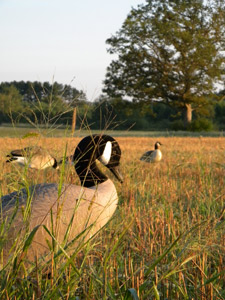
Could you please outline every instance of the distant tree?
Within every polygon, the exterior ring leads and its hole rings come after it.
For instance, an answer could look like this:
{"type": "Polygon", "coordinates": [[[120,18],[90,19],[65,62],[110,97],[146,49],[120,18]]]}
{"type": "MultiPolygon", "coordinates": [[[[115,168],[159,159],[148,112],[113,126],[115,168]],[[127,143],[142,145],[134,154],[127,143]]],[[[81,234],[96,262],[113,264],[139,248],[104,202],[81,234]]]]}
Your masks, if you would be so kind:
{"type": "Polygon", "coordinates": [[[24,101],[29,102],[46,101],[51,97],[58,96],[62,98],[64,102],[71,103],[86,100],[86,96],[84,92],[80,91],[73,87],[69,85],[64,85],[54,81],[53,85],[48,82],[40,82],[36,81],[32,82],[28,81],[27,82],[23,81],[13,81],[11,82],[4,82],[0,84],[0,92],[3,87],[9,86],[8,87],[12,85],[17,88],[17,89],[22,96],[24,101]]]}
{"type": "Polygon", "coordinates": [[[217,84],[221,83],[222,75],[224,75],[225,53],[225,5],[223,1],[215,0],[208,1],[200,0],[147,0],[145,4],[139,5],[137,9],[132,9],[119,31],[105,42],[110,45],[109,53],[118,55],[118,58],[113,60],[107,70],[103,91],[113,97],[128,97],[137,102],[143,102],[160,101],[175,108],[184,114],[185,124],[192,122],[192,112],[204,114],[210,104],[211,96],[217,84]]]}
{"type": "Polygon", "coordinates": [[[17,89],[12,85],[10,86],[5,86],[1,87],[0,92],[0,109],[2,117],[4,115],[8,116],[14,116],[22,113],[24,109],[24,107],[22,101],[22,97],[17,89]]]}
{"type": "Polygon", "coordinates": [[[112,98],[101,95],[92,105],[92,114],[88,116],[88,120],[91,125],[92,129],[100,129],[129,130],[148,130],[155,129],[157,124],[157,130],[166,128],[162,126],[168,125],[168,123],[165,119],[169,118],[167,110],[171,112],[170,108],[163,105],[159,102],[155,103],[154,102],[151,108],[148,104],[137,102],[133,102],[123,99],[119,97],[115,98],[112,98]],[[160,109],[162,105],[164,109],[160,109]]]}
{"type": "Polygon", "coordinates": [[[62,96],[64,100],[65,101],[69,103],[74,106],[78,104],[78,102],[83,101],[87,101],[86,95],[83,91],[79,91],[75,88],[74,88],[69,85],[65,85],[63,91],[62,96]]]}
{"type": "Polygon", "coordinates": [[[4,82],[0,83],[1,105],[2,109],[1,114],[1,120],[5,115],[4,120],[9,120],[6,115],[9,114],[9,110],[13,111],[15,116],[15,110],[20,102],[20,108],[18,111],[23,116],[22,121],[35,122],[48,124],[49,123],[62,122],[67,123],[71,121],[71,113],[75,106],[82,106],[82,104],[86,99],[86,94],[69,85],[65,85],[55,82],[51,84],[47,81],[42,83],[37,81],[32,82],[28,81],[14,81],[12,82],[4,82]],[[12,94],[14,88],[14,97],[9,101],[9,90],[12,94]]]}

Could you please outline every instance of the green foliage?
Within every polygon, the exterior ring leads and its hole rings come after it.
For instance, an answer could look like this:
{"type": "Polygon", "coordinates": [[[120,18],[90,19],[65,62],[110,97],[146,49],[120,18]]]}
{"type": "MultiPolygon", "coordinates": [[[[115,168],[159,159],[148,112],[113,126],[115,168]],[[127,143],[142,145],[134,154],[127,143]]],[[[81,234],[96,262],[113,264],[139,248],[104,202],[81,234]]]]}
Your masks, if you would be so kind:
{"type": "Polygon", "coordinates": [[[22,102],[22,97],[17,89],[12,85],[8,85],[10,86],[2,86],[0,90],[0,122],[7,121],[11,120],[14,117],[24,111],[25,107],[22,102]]]}
{"type": "Polygon", "coordinates": [[[193,121],[188,125],[187,130],[195,132],[196,131],[212,131],[213,129],[213,125],[211,121],[205,118],[201,118],[197,119],[193,121]]]}
{"type": "Polygon", "coordinates": [[[215,104],[215,112],[214,121],[219,128],[221,130],[225,130],[225,100],[223,100],[215,104]]]}
{"type": "Polygon", "coordinates": [[[87,99],[84,93],[68,85],[63,85],[56,82],[52,84],[45,82],[44,83],[38,82],[26,82],[22,81],[18,82],[15,81],[11,82],[5,82],[0,84],[0,97],[1,117],[0,121],[5,122],[9,121],[8,114],[14,122],[17,116],[17,121],[28,122],[34,125],[41,125],[56,124],[60,119],[60,123],[66,124],[71,119],[73,108],[78,105],[79,102],[87,99]]]}
{"type": "MultiPolygon", "coordinates": [[[[225,60],[224,51],[225,29],[224,18],[225,8],[221,1],[209,1],[197,0],[186,1],[165,0],[161,1],[148,1],[144,4],[139,5],[137,9],[133,8],[119,31],[106,41],[110,45],[109,52],[118,55],[117,59],[113,60],[107,70],[104,91],[111,97],[123,97],[127,96],[138,102],[161,101],[170,105],[181,111],[186,110],[188,104],[192,111],[204,113],[203,109],[210,105],[209,99],[214,89],[214,84],[221,82],[221,77],[224,72],[224,64],[225,60]]],[[[191,122],[191,114],[186,121],[191,122]]]]}
{"type": "Polygon", "coordinates": [[[106,128],[118,130],[161,130],[169,128],[169,124],[171,117],[171,113],[176,113],[171,108],[161,103],[155,103],[151,104],[147,103],[138,103],[125,100],[119,97],[110,99],[111,98],[101,97],[93,103],[91,107],[92,112],[87,119],[92,129],[97,129],[106,128]]]}
{"type": "Polygon", "coordinates": [[[28,81],[27,82],[21,81],[14,81],[10,82],[4,82],[0,84],[0,94],[5,87],[14,86],[19,92],[23,96],[23,101],[28,102],[35,102],[39,101],[44,102],[49,102],[48,98],[58,96],[68,103],[74,104],[75,105],[78,99],[81,100],[86,99],[85,95],[82,91],[78,91],[77,89],[72,87],[69,85],[65,85],[55,82],[51,85],[48,81],[43,83],[36,81],[32,82],[28,81]]]}
{"type": "Polygon", "coordinates": [[[224,130],[225,118],[224,99],[218,102],[214,99],[221,99],[221,95],[214,95],[213,100],[209,100],[209,105],[201,107],[195,110],[193,114],[194,123],[186,128],[182,120],[183,114],[177,109],[160,101],[153,102],[129,101],[119,97],[110,98],[102,95],[93,102],[89,102],[85,99],[85,95],[73,88],[56,83],[56,86],[47,83],[29,82],[21,82],[4,83],[0,84],[0,105],[1,109],[0,116],[0,122],[28,123],[37,128],[40,124],[43,128],[61,125],[70,125],[74,107],[77,107],[77,116],[76,127],[84,129],[89,128],[95,130],[103,129],[120,130],[141,130],[145,131],[178,130],[198,130],[199,125],[202,130],[210,130],[214,127],[224,130]],[[201,121],[195,121],[206,117],[213,123],[213,126],[204,124],[200,125],[201,121]]]}
{"type": "Polygon", "coordinates": [[[170,126],[170,129],[173,130],[177,131],[181,130],[185,130],[184,122],[181,120],[176,120],[172,122],[170,126]]]}
{"type": "Polygon", "coordinates": [[[171,123],[170,128],[172,130],[178,131],[183,130],[183,131],[185,130],[195,132],[206,131],[204,132],[212,131],[214,128],[214,126],[211,120],[204,118],[198,118],[194,120],[186,127],[183,121],[181,120],[176,120],[171,123]]]}

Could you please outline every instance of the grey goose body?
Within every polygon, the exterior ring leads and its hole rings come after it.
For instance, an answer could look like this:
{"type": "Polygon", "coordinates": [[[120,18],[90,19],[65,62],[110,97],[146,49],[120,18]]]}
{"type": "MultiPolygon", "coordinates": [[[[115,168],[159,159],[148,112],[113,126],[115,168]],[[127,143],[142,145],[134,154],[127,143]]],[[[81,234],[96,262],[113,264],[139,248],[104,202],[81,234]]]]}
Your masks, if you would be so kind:
{"type": "Polygon", "coordinates": [[[11,151],[11,153],[7,155],[7,163],[17,163],[23,166],[28,165],[29,168],[32,168],[41,170],[50,167],[52,167],[56,169],[58,168],[58,164],[56,159],[51,155],[49,154],[47,150],[46,150],[41,147],[35,146],[33,147],[26,147],[22,149],[18,149],[11,151]]]}
{"type": "MultiPolygon", "coordinates": [[[[30,214],[28,208],[28,233],[32,231],[36,226],[39,226],[27,254],[28,261],[35,261],[35,257],[48,256],[50,252],[46,238],[51,245],[51,238],[43,226],[44,224],[52,233],[52,222],[53,220],[55,236],[59,244],[65,243],[65,236],[68,244],[76,238],[76,236],[84,232],[81,238],[88,239],[107,223],[114,213],[117,207],[118,199],[116,189],[112,181],[106,177],[96,165],[96,159],[103,160],[105,165],[116,177],[122,183],[122,179],[118,169],[121,153],[118,143],[112,137],[105,135],[95,135],[84,138],[78,145],[74,154],[74,160],[75,168],[81,182],[81,186],[70,184],[63,185],[59,194],[59,187],[56,183],[43,184],[39,184],[29,188],[29,194],[33,196],[31,198],[30,214]],[[104,153],[106,148],[106,143],[111,148],[109,154],[104,153]]],[[[24,222],[24,213],[28,204],[27,190],[23,189],[21,191],[12,193],[2,197],[3,221],[9,220],[15,210],[16,204],[18,207],[17,212],[9,231],[7,239],[5,241],[3,257],[6,263],[9,251],[19,231],[25,232],[27,229],[24,222]]],[[[76,243],[71,247],[75,247],[76,243]]]]}
{"type": "Polygon", "coordinates": [[[141,161],[148,162],[157,162],[161,161],[162,157],[162,153],[160,149],[159,149],[162,144],[160,142],[156,142],[155,145],[155,149],[150,151],[145,152],[140,158],[141,161]]]}

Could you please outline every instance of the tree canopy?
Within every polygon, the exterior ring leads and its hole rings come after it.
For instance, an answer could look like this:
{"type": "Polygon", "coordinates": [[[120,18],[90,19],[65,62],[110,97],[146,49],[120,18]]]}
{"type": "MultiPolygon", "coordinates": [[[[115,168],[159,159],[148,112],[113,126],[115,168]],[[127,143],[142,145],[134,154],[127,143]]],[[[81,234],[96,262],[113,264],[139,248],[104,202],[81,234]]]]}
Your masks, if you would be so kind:
{"type": "Polygon", "coordinates": [[[86,100],[86,95],[81,91],[79,91],[69,85],[65,85],[55,82],[51,85],[48,81],[43,83],[35,81],[35,82],[14,81],[12,82],[4,82],[0,84],[0,106],[1,108],[0,121],[8,121],[16,118],[21,121],[37,122],[41,124],[54,123],[58,121],[63,122],[69,118],[74,107],[78,105],[81,102],[86,100]]]}
{"type": "Polygon", "coordinates": [[[175,108],[180,112],[184,112],[184,116],[187,123],[192,121],[192,111],[203,114],[207,111],[206,107],[210,105],[211,96],[219,84],[223,83],[223,78],[225,66],[225,5],[223,1],[183,0],[147,0],[146,3],[132,9],[119,31],[106,41],[109,46],[108,52],[112,54],[117,54],[117,58],[113,60],[107,69],[104,90],[111,97],[127,97],[137,102],[160,101],[175,108]]]}

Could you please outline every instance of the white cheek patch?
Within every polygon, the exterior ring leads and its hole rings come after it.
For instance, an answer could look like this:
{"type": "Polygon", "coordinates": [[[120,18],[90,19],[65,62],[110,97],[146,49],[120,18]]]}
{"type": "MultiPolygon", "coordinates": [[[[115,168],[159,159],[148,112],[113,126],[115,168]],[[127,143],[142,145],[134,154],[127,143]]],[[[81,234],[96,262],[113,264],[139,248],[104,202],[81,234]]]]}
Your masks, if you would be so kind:
{"type": "Polygon", "coordinates": [[[108,141],[105,146],[105,148],[102,155],[101,156],[100,158],[99,156],[99,160],[102,164],[107,165],[109,162],[111,157],[112,149],[112,145],[110,141],[108,141]]]}
{"type": "Polygon", "coordinates": [[[26,163],[28,162],[27,159],[24,157],[16,157],[16,162],[22,165],[28,164],[26,163]]]}

